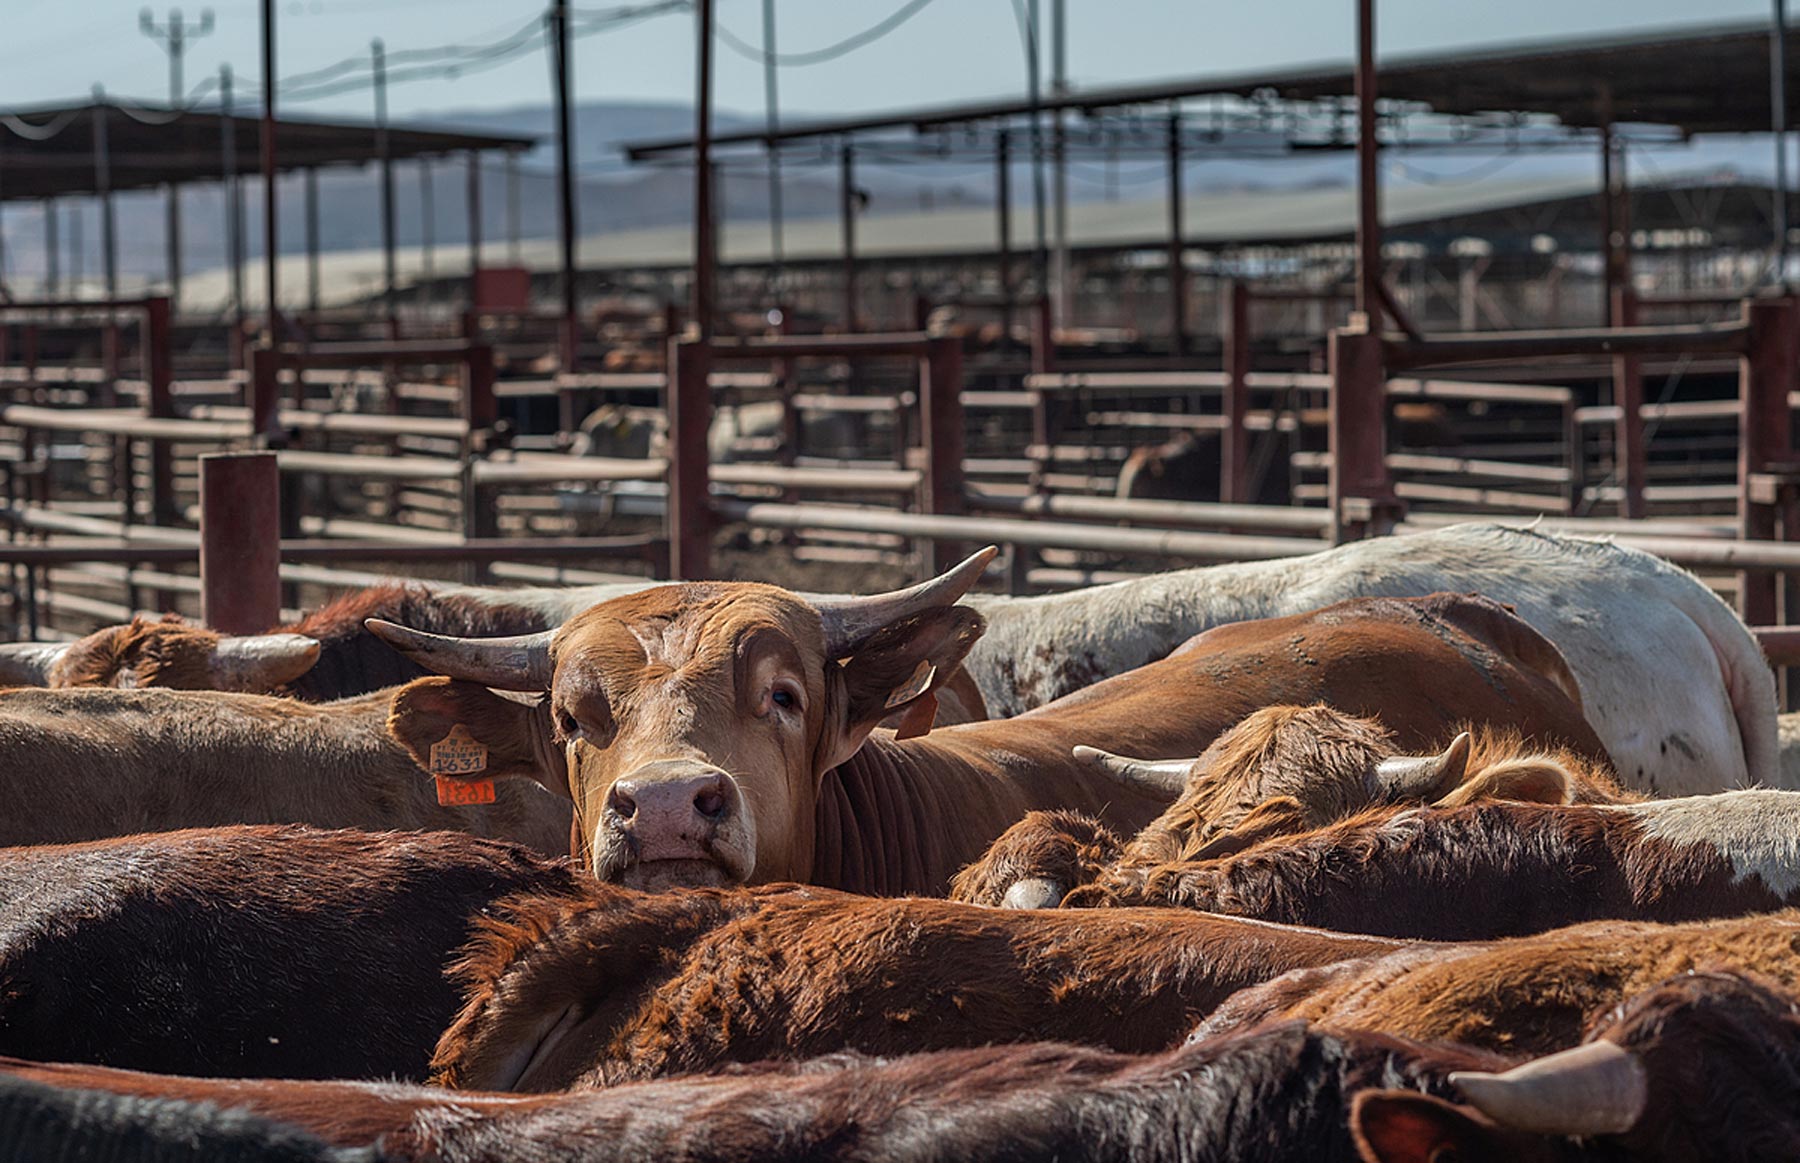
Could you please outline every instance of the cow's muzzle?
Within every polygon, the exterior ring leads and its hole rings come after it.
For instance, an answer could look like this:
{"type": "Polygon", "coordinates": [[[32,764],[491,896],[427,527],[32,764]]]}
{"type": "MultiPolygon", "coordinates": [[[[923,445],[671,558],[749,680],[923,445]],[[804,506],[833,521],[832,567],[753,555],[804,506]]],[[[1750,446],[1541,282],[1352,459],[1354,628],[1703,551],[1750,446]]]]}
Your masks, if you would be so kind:
{"type": "Polygon", "coordinates": [[[754,827],[738,782],[725,770],[697,760],[666,760],[645,764],[617,780],[610,788],[596,828],[593,861],[596,876],[652,891],[673,887],[729,884],[746,882],[755,866],[754,827]]]}

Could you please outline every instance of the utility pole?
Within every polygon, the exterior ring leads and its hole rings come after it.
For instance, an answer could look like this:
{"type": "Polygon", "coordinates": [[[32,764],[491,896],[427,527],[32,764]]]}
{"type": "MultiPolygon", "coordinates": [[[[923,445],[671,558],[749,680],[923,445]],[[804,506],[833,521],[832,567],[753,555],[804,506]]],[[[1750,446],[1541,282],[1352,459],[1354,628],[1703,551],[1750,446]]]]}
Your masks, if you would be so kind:
{"type": "Polygon", "coordinates": [[[1041,113],[1041,94],[1039,47],[1040,9],[1039,0],[1030,0],[1028,7],[1026,42],[1030,145],[1033,188],[1034,232],[1033,268],[1039,296],[1050,297],[1044,164],[1045,158],[1041,113]]]}
{"type": "Polygon", "coordinates": [[[1772,221],[1775,245],[1774,273],[1776,285],[1785,291],[1787,286],[1788,234],[1788,129],[1786,83],[1786,55],[1787,25],[1785,0],[1773,0],[1772,26],[1770,42],[1771,68],[1771,128],[1775,149],[1773,208],[1772,221]]]}
{"type": "Polygon", "coordinates": [[[1053,301],[1055,323],[1059,326],[1069,325],[1073,299],[1069,266],[1069,207],[1066,154],[1065,112],[1059,103],[1068,96],[1066,14],[1066,0],[1052,0],[1051,18],[1052,58],[1051,95],[1057,103],[1052,120],[1053,182],[1053,247],[1051,281],[1055,289],[1053,301]]]}
{"type": "Polygon", "coordinates": [[[780,147],[775,138],[779,128],[775,17],[773,0],[763,0],[763,40],[766,125],[769,138],[767,147],[769,212],[771,246],[770,280],[778,296],[784,254],[782,192],[780,176],[780,147]]]}
{"type": "Polygon", "coordinates": [[[280,343],[280,319],[278,305],[278,214],[276,97],[277,93],[276,20],[274,0],[261,0],[261,62],[264,81],[262,88],[263,102],[260,147],[264,211],[264,294],[266,310],[265,343],[272,347],[280,343]]]}
{"type": "MultiPolygon", "coordinates": [[[[183,59],[189,40],[203,37],[213,32],[214,16],[211,8],[203,9],[198,23],[186,23],[179,8],[171,8],[166,21],[158,25],[151,9],[147,7],[140,11],[140,32],[157,42],[166,52],[169,62],[169,101],[172,109],[183,109],[186,103],[183,76],[183,59]]],[[[178,183],[170,183],[167,188],[166,226],[167,272],[172,310],[179,310],[181,279],[181,218],[178,183]]]]}
{"type": "Polygon", "coordinates": [[[234,363],[242,363],[238,358],[245,317],[243,274],[244,248],[244,223],[237,167],[236,123],[233,105],[233,71],[226,63],[220,69],[220,97],[222,176],[225,207],[227,260],[230,271],[232,311],[232,350],[234,363]]]}
{"type": "Polygon", "coordinates": [[[559,336],[559,369],[566,373],[574,373],[579,356],[579,333],[576,258],[576,214],[574,181],[570,15],[567,0],[556,0],[548,16],[551,24],[557,127],[557,181],[559,217],[561,321],[559,336]]]}
{"type": "Polygon", "coordinates": [[[384,300],[389,338],[397,338],[397,313],[396,226],[394,181],[387,120],[386,69],[384,43],[377,37],[371,43],[371,62],[374,102],[376,148],[380,167],[380,207],[384,281],[384,300]]]}

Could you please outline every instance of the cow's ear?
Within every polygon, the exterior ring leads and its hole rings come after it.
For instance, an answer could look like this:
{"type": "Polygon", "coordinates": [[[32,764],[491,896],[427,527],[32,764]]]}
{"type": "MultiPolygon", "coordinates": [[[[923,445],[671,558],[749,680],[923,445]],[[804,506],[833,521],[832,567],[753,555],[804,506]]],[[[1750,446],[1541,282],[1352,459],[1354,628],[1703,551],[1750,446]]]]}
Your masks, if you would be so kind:
{"type": "Polygon", "coordinates": [[[900,738],[925,734],[930,728],[938,688],[945,684],[981,635],[984,625],[981,615],[965,606],[935,608],[899,620],[881,629],[843,663],[828,663],[826,714],[820,748],[822,772],[845,761],[859,749],[875,726],[890,715],[901,714],[900,738]]]}
{"type": "Polygon", "coordinates": [[[560,751],[550,741],[549,715],[544,705],[514,701],[476,683],[436,676],[418,679],[400,688],[393,697],[388,722],[389,734],[407,750],[423,770],[433,772],[433,748],[437,748],[440,771],[473,779],[515,777],[531,778],[559,796],[570,798],[565,762],[560,751]]]}
{"type": "Polygon", "coordinates": [[[1351,1132],[1363,1163],[1482,1163],[1510,1159],[1528,1160],[1538,1155],[1524,1141],[1522,1136],[1503,1134],[1479,1114],[1433,1096],[1402,1090],[1367,1091],[1355,1096],[1350,1117],[1351,1132]],[[1522,1147],[1526,1153],[1514,1155],[1522,1147]]]}

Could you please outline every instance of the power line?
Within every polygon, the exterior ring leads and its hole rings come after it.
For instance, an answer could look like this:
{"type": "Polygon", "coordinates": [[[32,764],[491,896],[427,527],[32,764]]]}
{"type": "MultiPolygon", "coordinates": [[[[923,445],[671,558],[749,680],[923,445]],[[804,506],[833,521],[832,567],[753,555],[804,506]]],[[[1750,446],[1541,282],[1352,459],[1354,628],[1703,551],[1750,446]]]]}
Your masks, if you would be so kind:
{"type": "Polygon", "coordinates": [[[830,46],[798,53],[769,53],[733,33],[722,24],[715,22],[715,30],[719,39],[740,55],[759,63],[788,67],[808,66],[834,60],[885,36],[899,27],[929,4],[933,0],[909,0],[897,10],[879,22],[830,46]]]}

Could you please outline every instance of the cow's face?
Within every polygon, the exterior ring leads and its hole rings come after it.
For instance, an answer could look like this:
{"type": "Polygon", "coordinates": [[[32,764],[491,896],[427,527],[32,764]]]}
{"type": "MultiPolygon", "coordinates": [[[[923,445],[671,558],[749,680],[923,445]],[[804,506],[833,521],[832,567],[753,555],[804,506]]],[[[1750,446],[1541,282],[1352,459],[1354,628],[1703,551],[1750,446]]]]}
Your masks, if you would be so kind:
{"type": "Polygon", "coordinates": [[[578,849],[597,876],[640,888],[804,878],[811,872],[817,791],[823,774],[858,751],[876,724],[898,710],[906,715],[904,734],[928,730],[938,688],[981,633],[979,615],[955,604],[992,554],[983,554],[941,578],[899,594],[816,605],[777,587],[752,583],[694,583],[660,587],[597,604],[550,635],[513,640],[440,639],[377,623],[370,627],[426,666],[470,681],[420,680],[396,695],[391,730],[428,769],[433,748],[459,726],[489,754],[483,775],[530,774],[574,799],[579,829],[578,849]],[[486,685],[542,693],[535,707],[505,700],[486,685]]]}
{"type": "Polygon", "coordinates": [[[1192,860],[1228,854],[1219,847],[1228,840],[1233,849],[1270,831],[1297,831],[1318,827],[1375,804],[1417,800],[1433,802],[1453,791],[1466,775],[1471,740],[1462,734],[1439,756],[1398,756],[1390,738],[1376,721],[1349,715],[1324,705],[1268,707],[1253,713],[1224,733],[1198,759],[1150,762],[1125,759],[1087,748],[1079,749],[1086,758],[1132,782],[1157,786],[1176,799],[1133,843],[1133,858],[1163,861],[1192,860]]]}
{"type": "Polygon", "coordinates": [[[267,693],[303,676],[319,658],[320,642],[302,635],[283,633],[230,637],[169,615],[160,619],[142,618],[100,630],[70,644],[0,643],[0,683],[23,686],[74,687],[158,687],[267,693]]]}

